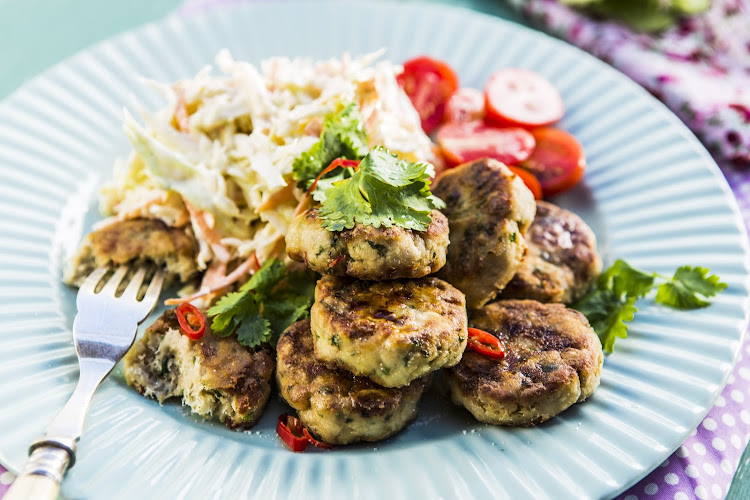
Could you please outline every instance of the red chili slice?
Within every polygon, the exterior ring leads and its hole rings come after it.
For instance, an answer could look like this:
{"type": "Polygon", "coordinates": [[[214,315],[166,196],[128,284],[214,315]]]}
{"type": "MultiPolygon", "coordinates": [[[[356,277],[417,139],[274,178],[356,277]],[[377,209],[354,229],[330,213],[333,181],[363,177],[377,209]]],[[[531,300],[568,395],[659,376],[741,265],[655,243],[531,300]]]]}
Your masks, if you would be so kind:
{"type": "Polygon", "coordinates": [[[319,181],[323,175],[332,171],[336,168],[341,167],[354,167],[356,170],[359,166],[360,160],[351,160],[343,158],[337,158],[331,162],[331,164],[322,171],[318,175],[308,190],[308,194],[312,193],[315,189],[319,181]]]}
{"type": "Polygon", "coordinates": [[[303,427],[303,435],[305,436],[309,443],[319,448],[329,450],[333,448],[333,446],[327,443],[318,440],[313,437],[310,433],[306,427],[303,427]]]}
{"type": "Polygon", "coordinates": [[[329,263],[329,268],[333,268],[339,264],[339,263],[345,259],[345,255],[340,255],[335,258],[329,263]]]}
{"type": "Polygon", "coordinates": [[[283,414],[279,416],[276,429],[277,433],[282,440],[293,452],[298,452],[304,451],[307,447],[308,441],[307,437],[303,434],[303,427],[299,419],[288,414],[283,414]]]}
{"type": "Polygon", "coordinates": [[[485,356],[496,359],[504,359],[505,353],[503,346],[495,336],[485,331],[470,327],[468,330],[468,335],[467,348],[468,348],[485,356]]]}
{"type": "Polygon", "coordinates": [[[182,332],[189,338],[193,340],[198,340],[202,338],[205,332],[205,317],[198,308],[191,304],[186,302],[181,304],[175,309],[175,313],[182,332]]]}
{"type": "Polygon", "coordinates": [[[409,60],[404,63],[404,71],[397,76],[397,81],[411,100],[412,104],[419,114],[423,131],[428,134],[441,123],[445,110],[446,102],[458,88],[458,77],[455,71],[445,62],[426,56],[420,56],[409,60]]]}
{"type": "Polygon", "coordinates": [[[488,126],[479,120],[471,122],[455,122],[447,123],[438,130],[437,141],[447,162],[452,166],[486,157],[492,158],[510,165],[516,165],[530,157],[534,148],[535,142],[534,137],[527,130],[517,127],[499,128],[488,126]]]}
{"type": "Polygon", "coordinates": [[[319,448],[328,450],[333,448],[333,446],[324,442],[315,439],[307,429],[302,424],[299,418],[286,414],[281,414],[278,419],[276,431],[279,436],[286,445],[295,452],[299,452],[304,451],[309,443],[319,448]]]}

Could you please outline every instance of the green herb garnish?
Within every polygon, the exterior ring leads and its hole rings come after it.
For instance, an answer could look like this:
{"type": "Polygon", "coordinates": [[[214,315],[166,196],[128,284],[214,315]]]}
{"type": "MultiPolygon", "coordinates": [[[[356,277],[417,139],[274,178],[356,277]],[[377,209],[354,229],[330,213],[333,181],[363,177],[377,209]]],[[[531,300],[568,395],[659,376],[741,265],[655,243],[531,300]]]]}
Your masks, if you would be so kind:
{"type": "Polygon", "coordinates": [[[720,281],[718,276],[710,275],[708,268],[684,266],[678,268],[672,277],[642,271],[632,267],[623,260],[618,260],[599,277],[594,286],[574,307],[585,315],[598,335],[606,352],[611,354],[616,338],[627,338],[627,322],[631,321],[638,309],[635,305],[636,300],[646,296],[656,289],[655,302],[676,309],[686,310],[700,308],[710,305],[709,299],[728,286],[720,281]]]}
{"type": "Polygon", "coordinates": [[[307,316],[314,300],[314,291],[317,276],[311,272],[288,272],[283,262],[277,259],[269,259],[261,267],[237,292],[230,293],[221,298],[208,312],[208,316],[213,317],[211,327],[212,333],[225,337],[236,333],[239,343],[247,347],[255,347],[265,342],[275,343],[281,333],[294,322],[307,316]]]}
{"type": "MultiPolygon", "coordinates": [[[[299,188],[307,190],[319,173],[337,158],[345,158],[355,160],[362,158],[368,151],[367,145],[368,141],[360,112],[354,103],[349,103],[340,111],[327,116],[324,121],[320,139],[311,149],[298,157],[293,164],[293,174],[299,188]]],[[[336,175],[342,175],[338,172],[333,172],[331,176],[336,175]]]]}
{"type": "Polygon", "coordinates": [[[322,203],[320,209],[320,217],[323,221],[323,227],[334,232],[353,228],[356,222],[378,228],[395,226],[420,231],[425,231],[432,221],[430,213],[433,209],[443,208],[445,204],[430,192],[430,179],[434,174],[434,168],[431,164],[423,162],[414,163],[402,160],[382,147],[376,147],[361,160],[358,170],[352,173],[350,177],[334,182],[329,186],[319,186],[318,191],[325,189],[319,199],[322,203]]]}

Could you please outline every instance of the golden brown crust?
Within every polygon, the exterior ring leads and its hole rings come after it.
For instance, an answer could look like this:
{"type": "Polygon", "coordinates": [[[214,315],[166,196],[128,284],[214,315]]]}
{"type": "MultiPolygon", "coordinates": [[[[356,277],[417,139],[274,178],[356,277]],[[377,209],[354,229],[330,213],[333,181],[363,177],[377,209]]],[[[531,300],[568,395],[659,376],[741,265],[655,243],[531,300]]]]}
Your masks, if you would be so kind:
{"type": "Polygon", "coordinates": [[[450,242],[446,264],[438,275],[465,293],[468,307],[477,308],[492,300],[513,276],[520,265],[526,250],[524,235],[534,217],[535,206],[533,196],[520,179],[503,164],[495,160],[484,158],[446,171],[437,180],[433,193],[447,203],[443,212],[448,219],[450,227],[450,242]]]}
{"type": "Polygon", "coordinates": [[[500,299],[531,299],[543,302],[561,302],[567,304],[572,304],[583,296],[601,271],[601,260],[596,250],[596,240],[595,235],[582,219],[572,212],[543,201],[538,201],[535,219],[526,233],[526,240],[529,250],[516,274],[503,290],[500,299]]]}
{"type": "Polygon", "coordinates": [[[479,420],[500,425],[532,425],[545,421],[573,404],[590,396],[598,385],[603,358],[600,341],[582,314],[559,304],[544,304],[529,300],[510,300],[496,302],[478,310],[472,311],[471,324],[498,337],[507,353],[502,360],[492,359],[471,350],[467,351],[459,364],[446,372],[446,378],[453,401],[468,408],[479,420]]]}
{"type": "Polygon", "coordinates": [[[188,281],[198,273],[196,258],[198,251],[198,244],[194,236],[185,229],[169,227],[158,219],[137,218],[133,219],[116,221],[90,233],[84,240],[77,255],[66,272],[64,281],[69,284],[78,285],[97,267],[111,265],[117,266],[130,263],[151,262],[165,266],[169,278],[182,282],[188,281]]]}
{"type": "Polygon", "coordinates": [[[318,208],[312,208],[293,219],[286,240],[287,251],[290,258],[305,263],[318,273],[352,277],[365,280],[384,280],[402,278],[418,278],[435,272],[445,264],[449,230],[447,218],[437,210],[431,211],[432,221],[425,231],[421,232],[394,226],[377,228],[357,223],[352,229],[334,232],[323,229],[318,208]]]}
{"type": "Polygon", "coordinates": [[[235,336],[223,338],[208,333],[198,340],[193,341],[182,335],[173,310],[168,310],[147,329],[144,335],[125,356],[125,371],[126,381],[143,395],[153,397],[162,402],[171,397],[182,396],[184,403],[190,405],[195,412],[205,417],[217,416],[231,428],[249,428],[258,420],[270,396],[270,381],[274,372],[274,360],[271,349],[265,345],[252,350],[239,344],[235,336]]]}
{"type": "Polygon", "coordinates": [[[448,283],[433,277],[427,277],[414,280],[398,280],[382,282],[368,282],[325,275],[316,285],[316,300],[311,311],[311,325],[315,338],[315,352],[319,359],[332,362],[360,376],[366,376],[385,387],[400,387],[408,384],[413,380],[442,367],[455,365],[464,351],[467,337],[467,319],[463,294],[448,283]]]}
{"type": "Polygon", "coordinates": [[[425,381],[420,379],[403,388],[385,388],[364,377],[358,377],[344,370],[316,359],[314,354],[313,337],[310,327],[310,320],[302,320],[290,326],[282,335],[277,345],[277,381],[282,398],[298,412],[303,424],[324,441],[334,444],[344,444],[361,441],[374,441],[386,438],[402,429],[416,418],[416,405],[425,387],[425,381]]]}

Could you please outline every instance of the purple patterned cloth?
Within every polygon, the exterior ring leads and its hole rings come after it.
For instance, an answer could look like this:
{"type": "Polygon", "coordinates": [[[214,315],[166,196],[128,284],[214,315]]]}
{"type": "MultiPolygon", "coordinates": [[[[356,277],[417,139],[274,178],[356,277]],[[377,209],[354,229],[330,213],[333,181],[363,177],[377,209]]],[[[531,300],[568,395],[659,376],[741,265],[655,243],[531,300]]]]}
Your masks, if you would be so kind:
{"type": "MultiPolygon", "coordinates": [[[[631,77],[667,104],[702,140],[714,153],[736,197],[745,220],[750,222],[750,172],[733,166],[750,162],[750,0],[714,0],[711,10],[702,16],[687,20],[657,36],[637,34],[615,23],[594,21],[552,0],[511,0],[544,28],[605,60],[631,77]]],[[[750,335],[746,335],[736,367],[717,402],[700,425],[674,454],[636,485],[618,497],[618,500],[657,499],[661,500],[722,499],[726,494],[742,453],[750,437],[750,343],[750,335]]],[[[179,11],[183,15],[238,0],[188,0],[179,11]]],[[[14,477],[0,465],[0,499],[14,477]]]]}
{"type": "MultiPolygon", "coordinates": [[[[553,0],[514,0],[531,20],[546,30],[590,52],[618,69],[646,88],[675,112],[714,154],[736,197],[747,226],[750,221],[750,172],[738,166],[750,164],[750,0],[714,0],[710,10],[703,15],[683,20],[676,26],[656,35],[640,34],[614,22],[594,20],[553,0]]],[[[750,438],[750,384],[750,335],[746,335],[737,364],[723,392],[704,420],[676,452],[640,482],[619,496],[617,500],[657,499],[661,500],[720,499],[725,497],[743,451],[750,438]]]]}
{"type": "Polygon", "coordinates": [[[741,164],[750,164],[750,0],[713,0],[710,10],[699,16],[684,19],[674,27],[656,35],[635,33],[626,27],[611,21],[596,21],[553,0],[510,0],[544,29],[597,56],[615,67],[643,86],[661,100],[680,117],[718,158],[741,164]]]}

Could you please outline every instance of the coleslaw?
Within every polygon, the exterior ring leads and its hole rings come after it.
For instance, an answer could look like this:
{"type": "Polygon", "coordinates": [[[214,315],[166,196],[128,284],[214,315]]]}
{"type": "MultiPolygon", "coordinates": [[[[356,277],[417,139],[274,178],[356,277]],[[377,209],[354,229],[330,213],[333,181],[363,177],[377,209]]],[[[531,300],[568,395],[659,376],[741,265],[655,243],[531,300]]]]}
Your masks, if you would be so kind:
{"type": "Polygon", "coordinates": [[[308,59],[271,58],[262,62],[259,69],[248,62],[235,61],[227,50],[220,51],[215,60],[219,75],[208,65],[195,76],[172,84],[146,81],[168,101],[165,107],[153,113],[137,105],[140,122],[126,109],[123,128],[134,149],[127,160],[116,162],[114,180],[102,188],[100,199],[102,212],[116,219],[143,217],[160,219],[169,226],[190,228],[199,242],[198,267],[204,270],[218,263],[225,269],[229,262],[264,260],[275,255],[283,255],[285,236],[294,211],[304,193],[293,185],[292,162],[318,141],[323,119],[353,101],[359,106],[371,146],[382,145],[410,161],[436,161],[432,143],[421,129],[419,115],[395,79],[402,66],[379,60],[383,50],[354,59],[345,54],[342,58],[316,62],[308,59]]]}

